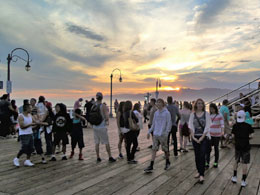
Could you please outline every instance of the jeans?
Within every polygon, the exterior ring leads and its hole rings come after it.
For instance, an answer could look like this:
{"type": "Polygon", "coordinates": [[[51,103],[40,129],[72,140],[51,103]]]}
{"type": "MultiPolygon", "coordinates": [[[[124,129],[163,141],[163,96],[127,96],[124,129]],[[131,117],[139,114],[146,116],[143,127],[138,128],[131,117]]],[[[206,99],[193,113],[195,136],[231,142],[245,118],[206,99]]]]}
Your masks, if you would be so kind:
{"type": "Polygon", "coordinates": [[[219,147],[220,137],[211,137],[211,139],[209,145],[207,147],[206,157],[206,161],[209,165],[210,161],[210,154],[212,150],[212,146],[214,147],[215,153],[215,163],[218,163],[219,157],[219,147]]]}
{"type": "Polygon", "coordinates": [[[130,161],[130,160],[134,160],[137,147],[138,147],[137,134],[137,132],[135,131],[130,130],[130,131],[124,134],[125,135],[126,145],[127,160],[130,161]],[[131,145],[132,146],[132,150],[131,147],[131,145]],[[133,147],[132,145],[133,144],[133,147]]]}
{"type": "Polygon", "coordinates": [[[177,135],[176,137],[177,130],[177,126],[172,126],[171,131],[168,136],[168,148],[170,145],[170,136],[172,133],[172,137],[174,145],[174,155],[177,156],[178,155],[177,148],[177,135]]]}
{"type": "Polygon", "coordinates": [[[38,155],[39,153],[39,155],[43,154],[42,145],[41,138],[40,137],[40,133],[38,129],[37,132],[36,130],[33,134],[34,140],[34,147],[38,155]]]}
{"type": "MultiPolygon", "coordinates": [[[[206,138],[204,138],[202,142],[199,144],[193,140],[192,141],[194,149],[195,157],[195,161],[197,170],[200,175],[200,176],[204,176],[205,166],[205,161],[206,145],[206,138]]],[[[198,139],[201,137],[194,136],[198,139]]]]}
{"type": "Polygon", "coordinates": [[[46,149],[46,153],[48,154],[52,154],[52,132],[48,134],[45,129],[45,135],[46,149]]]}

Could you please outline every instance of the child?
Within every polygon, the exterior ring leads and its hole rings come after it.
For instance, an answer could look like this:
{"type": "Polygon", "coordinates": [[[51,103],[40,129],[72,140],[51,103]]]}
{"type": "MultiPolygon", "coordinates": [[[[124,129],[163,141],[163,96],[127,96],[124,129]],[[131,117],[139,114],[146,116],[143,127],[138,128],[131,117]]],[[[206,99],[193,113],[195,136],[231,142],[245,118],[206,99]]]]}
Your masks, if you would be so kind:
{"type": "Polygon", "coordinates": [[[72,125],[70,117],[68,113],[67,112],[66,106],[64,104],[60,103],[61,104],[56,104],[55,108],[56,112],[56,114],[53,121],[53,128],[52,130],[54,134],[53,155],[52,153],[52,156],[51,161],[56,161],[55,152],[56,146],[59,145],[60,141],[62,141],[62,149],[63,155],[62,160],[67,160],[66,153],[66,145],[69,144],[68,135],[71,130],[71,125],[72,125]]]}
{"type": "Polygon", "coordinates": [[[79,159],[77,160],[84,160],[82,154],[82,150],[84,147],[83,129],[81,123],[82,119],[83,121],[87,120],[85,118],[81,116],[82,113],[80,109],[76,109],[74,112],[73,125],[72,124],[71,141],[72,150],[71,153],[70,158],[73,158],[74,154],[74,150],[77,144],[78,144],[79,150],[79,159]]]}
{"type": "Polygon", "coordinates": [[[171,117],[170,113],[165,106],[165,104],[163,100],[158,98],[157,102],[158,110],[155,112],[153,121],[152,126],[149,130],[148,134],[147,135],[147,139],[151,138],[150,137],[150,133],[154,132],[153,133],[153,138],[152,155],[152,159],[150,165],[144,170],[147,174],[153,171],[154,159],[155,161],[156,153],[159,149],[159,145],[161,145],[162,150],[165,152],[166,160],[165,170],[168,170],[170,166],[169,156],[168,137],[170,130],[171,132],[172,124],[171,117]]]}
{"type": "Polygon", "coordinates": [[[247,185],[246,181],[247,173],[247,166],[250,162],[250,146],[249,141],[250,133],[251,135],[254,131],[250,125],[246,123],[245,122],[246,114],[244,110],[240,110],[237,114],[237,122],[233,127],[232,132],[232,136],[235,137],[235,154],[234,173],[232,179],[231,179],[233,183],[237,183],[237,172],[238,162],[239,164],[241,158],[243,173],[241,185],[243,188],[247,185]]]}

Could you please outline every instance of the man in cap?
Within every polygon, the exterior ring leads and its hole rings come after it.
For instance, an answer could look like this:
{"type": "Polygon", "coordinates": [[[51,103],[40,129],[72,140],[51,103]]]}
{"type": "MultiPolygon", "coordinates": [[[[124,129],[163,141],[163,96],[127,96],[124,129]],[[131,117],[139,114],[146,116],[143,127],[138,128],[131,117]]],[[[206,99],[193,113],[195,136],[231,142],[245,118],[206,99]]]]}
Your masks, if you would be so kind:
{"type": "Polygon", "coordinates": [[[103,98],[103,94],[100,92],[99,91],[96,95],[96,101],[95,105],[99,107],[100,113],[101,115],[103,120],[102,121],[99,125],[93,125],[94,133],[95,148],[97,157],[97,162],[101,162],[101,159],[99,155],[99,147],[100,143],[106,145],[106,149],[109,157],[109,162],[113,162],[117,161],[111,156],[111,154],[108,135],[106,126],[108,125],[109,119],[108,109],[106,107],[102,102],[103,98]]]}
{"type": "Polygon", "coordinates": [[[247,166],[250,162],[250,145],[249,140],[250,136],[254,131],[250,125],[246,123],[245,122],[246,114],[244,110],[240,110],[237,114],[237,121],[232,130],[232,135],[235,139],[235,156],[234,171],[232,179],[231,179],[233,183],[237,183],[237,172],[238,164],[241,160],[243,172],[241,186],[244,187],[248,184],[246,183],[247,171],[247,166]]]}

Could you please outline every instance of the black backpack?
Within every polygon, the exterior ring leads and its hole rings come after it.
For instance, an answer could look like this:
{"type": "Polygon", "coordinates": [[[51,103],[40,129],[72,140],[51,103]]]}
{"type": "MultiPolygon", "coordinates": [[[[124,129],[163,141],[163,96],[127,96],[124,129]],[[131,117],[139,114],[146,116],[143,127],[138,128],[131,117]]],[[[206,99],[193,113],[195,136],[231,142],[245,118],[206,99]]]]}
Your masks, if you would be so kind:
{"type": "Polygon", "coordinates": [[[89,115],[88,122],[92,125],[100,125],[103,120],[103,116],[102,118],[100,107],[102,105],[98,105],[94,104],[91,109],[89,115]]]}

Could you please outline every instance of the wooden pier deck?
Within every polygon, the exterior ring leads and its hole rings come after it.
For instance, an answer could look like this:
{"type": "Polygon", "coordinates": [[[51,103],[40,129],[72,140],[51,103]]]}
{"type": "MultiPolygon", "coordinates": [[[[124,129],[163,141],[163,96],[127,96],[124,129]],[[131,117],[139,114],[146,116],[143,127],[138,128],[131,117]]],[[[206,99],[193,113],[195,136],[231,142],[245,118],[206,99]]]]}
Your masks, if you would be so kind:
{"type": "MultiPolygon", "coordinates": [[[[260,176],[259,172],[260,168],[260,147],[253,147],[251,151],[251,162],[249,166],[248,180],[248,187],[241,189],[240,184],[242,175],[240,166],[238,173],[239,184],[232,184],[230,180],[233,171],[232,166],[234,159],[234,149],[221,149],[220,156],[219,168],[216,169],[211,167],[205,174],[205,181],[203,185],[198,184],[196,179],[193,177],[196,173],[195,168],[194,154],[192,150],[187,153],[180,153],[178,157],[173,157],[172,152],[170,157],[171,167],[168,171],[164,171],[164,166],[165,162],[162,152],[158,153],[155,163],[155,171],[151,174],[144,174],[143,169],[150,164],[151,152],[147,147],[151,144],[151,140],[146,139],[147,128],[142,131],[139,137],[139,144],[141,151],[136,153],[137,165],[128,165],[125,160],[118,159],[116,163],[108,163],[104,145],[100,147],[102,162],[97,164],[95,155],[93,135],[92,129],[88,128],[84,130],[85,136],[84,161],[77,161],[77,155],[72,159],[65,161],[61,161],[61,156],[57,156],[57,161],[46,164],[40,164],[40,156],[33,156],[32,160],[36,165],[33,167],[23,167],[17,168],[13,166],[12,161],[20,148],[20,144],[14,139],[0,140],[0,194],[41,195],[58,194],[62,195],[73,194],[81,195],[104,194],[104,195],[115,194],[121,195],[134,194],[142,195],[149,194],[157,194],[161,195],[168,194],[178,195],[187,194],[234,195],[260,195],[260,176]]],[[[118,157],[118,151],[117,147],[118,137],[114,119],[111,119],[109,129],[109,135],[112,153],[114,157],[118,157]]],[[[25,157],[23,156],[20,161],[21,165],[25,157]]],[[[70,144],[68,148],[67,156],[70,152],[70,144]]]]}

